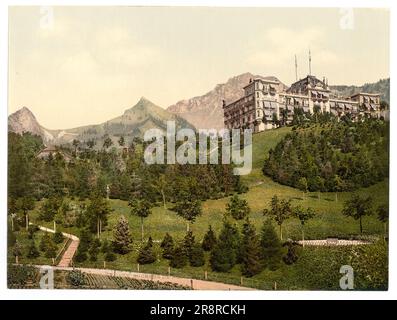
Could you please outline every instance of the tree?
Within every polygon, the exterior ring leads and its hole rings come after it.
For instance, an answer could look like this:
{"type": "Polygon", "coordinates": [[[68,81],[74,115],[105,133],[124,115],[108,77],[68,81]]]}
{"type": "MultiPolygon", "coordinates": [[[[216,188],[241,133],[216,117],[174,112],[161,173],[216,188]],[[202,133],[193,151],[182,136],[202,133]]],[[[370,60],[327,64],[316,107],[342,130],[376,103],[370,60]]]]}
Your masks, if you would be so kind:
{"type": "Polygon", "coordinates": [[[80,144],[80,141],[76,139],[75,138],[72,142],[72,144],[74,147],[74,152],[76,155],[77,149],[77,148],[80,144]]]}
{"type": "Polygon", "coordinates": [[[192,250],[192,249],[195,244],[195,238],[192,232],[193,231],[188,231],[185,236],[183,240],[183,247],[188,258],[191,258],[192,250]]]}
{"type": "Polygon", "coordinates": [[[87,145],[89,149],[93,149],[93,147],[94,147],[96,143],[94,139],[91,139],[87,141],[87,145]]]}
{"type": "Polygon", "coordinates": [[[271,209],[264,209],[263,214],[271,217],[275,220],[279,227],[280,237],[281,241],[283,238],[282,229],[282,225],[284,221],[288,219],[291,215],[292,212],[290,200],[279,200],[277,196],[275,195],[274,195],[271,200],[270,205],[271,209]]]}
{"type": "Polygon", "coordinates": [[[380,205],[377,209],[377,216],[378,220],[382,222],[384,225],[384,239],[386,239],[387,235],[387,225],[389,218],[389,211],[387,203],[382,205],[380,205]]]}
{"type": "Polygon", "coordinates": [[[244,276],[251,277],[261,272],[262,268],[261,257],[261,250],[260,241],[257,235],[254,227],[247,217],[247,219],[243,226],[243,236],[241,248],[241,271],[244,276]]]}
{"type": "Polygon", "coordinates": [[[202,243],[202,248],[206,251],[211,251],[215,245],[217,241],[216,236],[213,230],[212,229],[211,225],[210,225],[208,230],[204,236],[202,243]]]}
{"type": "Polygon", "coordinates": [[[62,202],[61,198],[55,197],[51,197],[47,199],[46,199],[42,205],[40,213],[40,219],[41,219],[47,222],[53,221],[55,216],[58,212],[61,206],[62,202]]]}
{"type": "Polygon", "coordinates": [[[294,263],[298,260],[298,256],[296,252],[296,249],[297,243],[296,243],[292,241],[287,241],[282,245],[287,247],[287,253],[284,257],[283,255],[283,260],[285,264],[290,265],[294,263]]]}
{"type": "Polygon", "coordinates": [[[269,268],[271,270],[276,270],[278,267],[281,259],[282,251],[282,247],[279,239],[275,231],[270,219],[266,219],[262,227],[260,244],[261,246],[261,257],[263,261],[265,267],[269,268]]]}
{"type": "Polygon", "coordinates": [[[176,212],[176,213],[187,221],[187,231],[189,231],[189,225],[194,222],[197,216],[201,215],[202,211],[201,203],[199,200],[195,199],[191,199],[187,194],[183,194],[181,200],[177,202],[172,210],[176,212]]]}
{"type": "Polygon", "coordinates": [[[101,245],[100,239],[96,238],[91,242],[89,249],[88,248],[88,252],[90,256],[90,260],[93,261],[97,261],[97,257],[99,253],[101,245]]]}
{"type": "Polygon", "coordinates": [[[25,220],[25,225],[27,231],[29,227],[29,216],[28,214],[29,210],[33,210],[34,208],[35,203],[34,198],[33,198],[29,196],[25,196],[27,197],[22,197],[17,199],[16,204],[16,208],[24,214],[25,220]]]}
{"type": "Polygon", "coordinates": [[[123,136],[120,136],[119,141],[118,139],[119,146],[124,146],[125,144],[125,140],[123,136]]]}
{"type": "Polygon", "coordinates": [[[111,138],[107,135],[105,135],[104,138],[103,146],[106,150],[107,149],[114,144],[113,143],[113,142],[111,138]]]}
{"type": "Polygon", "coordinates": [[[191,266],[195,267],[199,267],[204,265],[205,263],[204,255],[204,251],[202,247],[201,247],[199,243],[194,243],[191,249],[191,254],[189,258],[190,264],[191,266]]]}
{"type": "Polygon", "coordinates": [[[107,241],[109,240],[105,240],[102,245],[101,249],[100,249],[101,251],[104,255],[104,260],[107,262],[115,261],[116,259],[116,257],[112,250],[112,245],[107,241]]]}
{"type": "Polygon", "coordinates": [[[111,211],[107,199],[102,198],[100,194],[94,194],[91,199],[89,205],[88,205],[86,214],[88,218],[90,226],[91,231],[96,232],[99,239],[103,229],[103,228],[107,223],[107,219],[108,215],[111,211]]]}
{"type": "Polygon", "coordinates": [[[15,263],[18,264],[19,264],[19,256],[21,256],[22,252],[22,248],[21,244],[17,241],[16,241],[13,248],[13,251],[12,251],[15,258],[15,263]]]}
{"type": "Polygon", "coordinates": [[[369,195],[369,197],[361,197],[357,194],[353,194],[350,200],[348,200],[344,203],[344,207],[342,211],[343,214],[356,220],[359,220],[360,232],[361,234],[363,231],[362,220],[363,216],[371,215],[372,213],[372,199],[369,195]]]}
{"type": "Polygon", "coordinates": [[[144,264],[150,264],[156,261],[156,256],[153,250],[153,242],[151,237],[149,237],[149,238],[146,245],[142,247],[139,253],[137,260],[138,263],[143,265],[144,264]]]}
{"type": "Polygon", "coordinates": [[[232,196],[229,202],[226,207],[226,212],[231,215],[234,219],[239,220],[241,220],[248,216],[250,212],[250,209],[246,200],[240,199],[237,195],[233,195],[235,196],[232,196]]]}
{"type": "Polygon", "coordinates": [[[174,249],[174,242],[172,236],[167,233],[166,234],[160,246],[163,250],[163,255],[162,253],[163,258],[167,259],[171,259],[174,249]]]}
{"type": "Polygon", "coordinates": [[[299,206],[293,208],[293,216],[299,219],[300,223],[301,223],[302,237],[302,245],[304,246],[305,235],[304,232],[304,226],[307,221],[315,217],[315,213],[313,209],[311,208],[306,209],[306,210],[299,206]]]}
{"type": "Polygon", "coordinates": [[[48,247],[49,247],[49,243],[51,242],[51,238],[49,233],[45,232],[41,239],[39,246],[39,248],[42,252],[46,252],[48,247]]]}
{"type": "Polygon", "coordinates": [[[53,240],[50,238],[49,237],[49,241],[46,248],[45,255],[46,258],[50,258],[55,259],[55,258],[57,254],[57,247],[53,240]]]}
{"type": "Polygon", "coordinates": [[[176,246],[172,255],[172,259],[170,261],[170,266],[174,268],[181,268],[187,265],[188,261],[188,257],[187,257],[184,249],[182,245],[177,245],[179,246],[176,246]]]}
{"type": "Polygon", "coordinates": [[[27,253],[27,258],[32,258],[32,259],[36,258],[40,256],[40,253],[36,247],[35,242],[32,240],[29,245],[27,253]]]}
{"type": "Polygon", "coordinates": [[[132,242],[129,228],[129,224],[125,217],[121,215],[116,226],[115,227],[113,234],[113,245],[115,252],[122,254],[127,254],[130,250],[130,246],[132,242]]]}
{"type": "Polygon", "coordinates": [[[148,217],[151,213],[149,202],[146,200],[140,200],[135,198],[130,200],[128,205],[131,207],[131,214],[138,216],[141,220],[141,240],[143,243],[144,237],[144,218],[148,217]]]}
{"type": "Polygon", "coordinates": [[[302,191],[303,193],[303,200],[305,197],[305,195],[308,191],[308,186],[307,179],[305,177],[301,177],[298,181],[298,186],[297,184],[298,189],[302,191]]]}
{"type": "Polygon", "coordinates": [[[225,219],[222,230],[219,236],[217,243],[211,252],[210,261],[211,266],[212,270],[222,272],[226,272],[230,271],[237,262],[240,249],[239,244],[240,237],[237,228],[225,219]]]}

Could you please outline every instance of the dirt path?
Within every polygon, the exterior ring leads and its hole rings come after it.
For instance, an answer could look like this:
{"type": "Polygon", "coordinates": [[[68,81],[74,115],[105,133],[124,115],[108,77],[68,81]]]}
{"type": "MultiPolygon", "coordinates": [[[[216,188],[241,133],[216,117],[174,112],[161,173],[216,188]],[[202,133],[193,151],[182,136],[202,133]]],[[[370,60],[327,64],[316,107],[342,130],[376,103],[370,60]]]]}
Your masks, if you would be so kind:
{"type": "MultiPolygon", "coordinates": [[[[70,239],[71,241],[66,249],[63,254],[58,264],[59,267],[69,267],[71,264],[74,255],[77,250],[80,241],[78,237],[74,235],[62,232],[63,236],[66,238],[70,239]]],[[[39,229],[43,231],[51,233],[55,233],[55,231],[56,230],[41,226],[38,226],[39,229]]]]}
{"type": "Polygon", "coordinates": [[[147,280],[156,281],[164,283],[166,282],[191,287],[195,290],[238,290],[242,291],[251,290],[257,290],[252,288],[211,281],[200,280],[184,278],[163,275],[133,272],[112,270],[108,269],[84,268],[79,268],[63,267],[59,266],[53,268],[56,270],[64,270],[66,271],[79,270],[84,273],[91,274],[99,275],[114,276],[128,278],[132,278],[140,280],[147,280]]]}

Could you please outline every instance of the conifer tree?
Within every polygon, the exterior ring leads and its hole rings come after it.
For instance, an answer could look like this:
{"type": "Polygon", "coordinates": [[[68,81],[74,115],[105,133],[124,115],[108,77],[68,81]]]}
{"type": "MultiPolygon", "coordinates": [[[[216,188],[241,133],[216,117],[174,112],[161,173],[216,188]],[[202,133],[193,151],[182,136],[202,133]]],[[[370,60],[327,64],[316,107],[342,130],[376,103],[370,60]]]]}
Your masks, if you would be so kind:
{"type": "Polygon", "coordinates": [[[214,248],[211,252],[210,262],[211,266],[214,271],[226,272],[230,271],[237,262],[238,258],[239,250],[239,234],[237,228],[228,221],[226,219],[224,222],[223,228],[219,236],[217,243],[214,248]]]}
{"type": "Polygon", "coordinates": [[[202,248],[206,251],[211,251],[215,245],[217,241],[216,236],[210,224],[209,229],[204,236],[202,243],[202,248]]]}
{"type": "Polygon", "coordinates": [[[250,212],[250,209],[246,200],[240,199],[237,195],[233,195],[235,196],[232,196],[229,202],[226,206],[226,212],[230,215],[235,219],[237,220],[241,220],[248,216],[250,212]]]}
{"type": "Polygon", "coordinates": [[[153,242],[151,237],[149,237],[149,238],[146,245],[142,247],[139,253],[137,260],[138,263],[143,265],[144,264],[150,264],[156,261],[156,256],[153,250],[153,242]]]}
{"type": "Polygon", "coordinates": [[[201,247],[199,243],[194,243],[194,244],[191,249],[191,254],[189,259],[190,263],[191,266],[195,267],[199,267],[204,265],[205,264],[204,251],[202,247],[201,247]]]}
{"type": "Polygon", "coordinates": [[[30,243],[29,248],[28,246],[27,258],[36,258],[40,256],[40,253],[36,247],[36,246],[33,240],[30,243]]]}
{"type": "Polygon", "coordinates": [[[279,239],[275,231],[270,219],[266,219],[263,225],[261,235],[261,239],[260,243],[262,252],[261,256],[263,260],[264,266],[272,270],[276,270],[279,266],[282,254],[282,247],[279,239]]]}
{"type": "Polygon", "coordinates": [[[170,266],[174,268],[181,268],[187,265],[188,261],[185,251],[182,245],[178,245],[174,250],[173,255],[172,253],[172,258],[170,261],[170,266]]]}
{"type": "Polygon", "coordinates": [[[95,238],[91,243],[88,252],[90,256],[90,260],[93,261],[97,261],[97,257],[100,250],[100,248],[101,244],[99,239],[97,238],[95,238]]]}
{"type": "Polygon", "coordinates": [[[243,226],[243,238],[241,248],[241,263],[241,271],[244,276],[251,277],[261,272],[262,268],[261,255],[261,250],[259,237],[257,235],[254,226],[250,222],[248,218],[243,226]]]}
{"type": "Polygon", "coordinates": [[[191,257],[192,253],[192,249],[195,243],[195,238],[192,232],[193,231],[188,231],[185,236],[183,242],[183,247],[185,251],[186,256],[189,258],[191,257]]]}
{"type": "Polygon", "coordinates": [[[166,234],[160,246],[163,250],[163,255],[162,253],[163,258],[167,259],[171,259],[174,249],[174,242],[172,236],[167,233],[166,234]]]}
{"type": "Polygon", "coordinates": [[[121,215],[116,226],[115,227],[113,234],[113,245],[115,252],[122,254],[127,254],[130,250],[130,246],[132,242],[129,228],[129,224],[125,217],[121,215]]]}

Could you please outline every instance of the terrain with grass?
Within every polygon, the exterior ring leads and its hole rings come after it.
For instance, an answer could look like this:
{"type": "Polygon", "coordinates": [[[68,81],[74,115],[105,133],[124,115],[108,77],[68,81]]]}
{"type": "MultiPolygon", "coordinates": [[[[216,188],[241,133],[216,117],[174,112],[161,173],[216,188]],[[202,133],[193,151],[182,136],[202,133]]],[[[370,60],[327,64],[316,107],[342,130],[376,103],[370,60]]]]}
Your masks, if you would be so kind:
{"type": "MultiPolygon", "coordinates": [[[[269,150],[273,147],[292,129],[286,127],[260,133],[253,136],[253,166],[252,171],[249,175],[242,177],[243,182],[249,186],[249,191],[240,197],[246,199],[251,209],[250,219],[259,232],[264,220],[262,210],[268,208],[271,198],[275,195],[283,199],[291,199],[293,205],[313,208],[316,213],[316,217],[308,221],[305,227],[305,239],[323,239],[328,237],[353,238],[360,236],[358,221],[341,214],[343,202],[351,198],[351,192],[333,193],[309,193],[303,194],[300,190],[279,184],[262,175],[262,167],[269,150]]],[[[327,254],[329,248],[310,248],[298,249],[300,257],[296,264],[289,266],[282,264],[279,270],[273,271],[266,270],[250,279],[243,279],[244,285],[270,290],[276,281],[279,289],[335,289],[339,283],[334,283],[325,287],[317,286],[303,277],[302,273],[306,264],[316,261],[316,257],[321,257],[322,264],[331,265],[337,256],[342,263],[344,258],[343,249],[334,249],[332,254],[327,254]]],[[[140,266],[140,272],[168,274],[169,261],[162,258],[159,244],[167,231],[176,240],[182,240],[186,232],[186,222],[174,212],[163,207],[154,207],[150,216],[144,219],[145,240],[150,236],[154,239],[158,260],[153,264],[140,266]]],[[[116,261],[106,263],[107,268],[124,270],[137,271],[136,259],[140,245],[140,218],[130,214],[130,209],[126,201],[116,200],[109,200],[113,212],[109,215],[108,224],[101,235],[101,239],[113,239],[113,228],[116,224],[120,215],[124,215],[128,220],[134,243],[130,253],[123,255],[117,255],[116,261]]],[[[201,241],[210,224],[218,236],[221,229],[223,217],[229,197],[216,200],[208,200],[203,203],[203,212],[191,227],[197,241],[201,241]]],[[[241,282],[239,266],[235,266],[230,273],[220,273],[210,272],[207,253],[206,265],[202,267],[186,267],[179,269],[171,269],[171,275],[203,279],[205,270],[209,280],[220,281],[237,284],[241,282]]],[[[371,195],[374,200],[374,207],[388,202],[388,179],[367,188],[356,190],[360,195],[371,195]]],[[[363,218],[364,235],[378,237],[383,236],[383,226],[375,214],[363,218]]],[[[299,221],[295,219],[289,219],[283,225],[283,233],[284,239],[289,238],[300,241],[301,233],[301,227],[299,221]]],[[[104,267],[103,253],[99,253],[97,261],[93,262],[88,260],[77,265],[84,267],[104,267]]],[[[52,223],[44,223],[38,219],[40,203],[38,203],[35,210],[30,213],[31,221],[52,228],[52,223]]],[[[78,228],[63,228],[59,226],[60,230],[78,235],[78,228]]],[[[319,266],[307,266],[313,273],[319,266]]],[[[172,208],[172,203],[167,203],[167,208],[172,208]]],[[[241,227],[244,222],[240,221],[236,223],[241,227]]],[[[339,270],[332,271],[337,275],[339,270]]]]}

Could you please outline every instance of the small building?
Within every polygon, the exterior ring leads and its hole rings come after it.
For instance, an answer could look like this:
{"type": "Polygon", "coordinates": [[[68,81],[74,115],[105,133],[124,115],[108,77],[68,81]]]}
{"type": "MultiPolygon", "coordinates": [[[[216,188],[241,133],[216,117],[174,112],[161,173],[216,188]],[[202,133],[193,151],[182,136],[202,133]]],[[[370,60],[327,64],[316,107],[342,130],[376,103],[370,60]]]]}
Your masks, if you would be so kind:
{"type": "Polygon", "coordinates": [[[57,154],[60,154],[66,162],[70,162],[72,159],[72,157],[65,152],[61,150],[60,150],[54,146],[47,146],[39,152],[37,153],[36,157],[44,160],[48,159],[50,155],[55,158],[57,154]]]}

